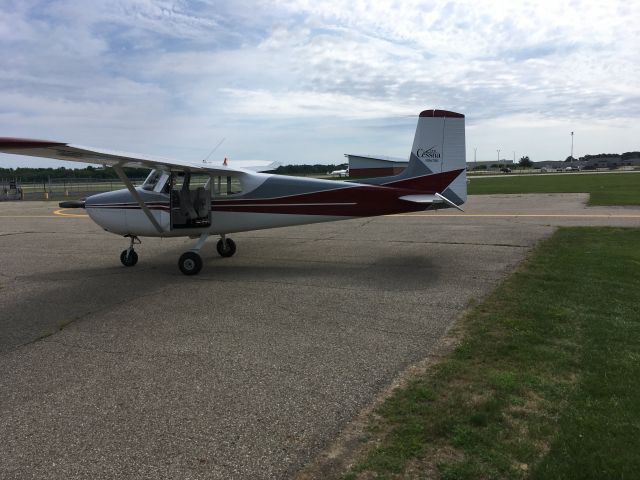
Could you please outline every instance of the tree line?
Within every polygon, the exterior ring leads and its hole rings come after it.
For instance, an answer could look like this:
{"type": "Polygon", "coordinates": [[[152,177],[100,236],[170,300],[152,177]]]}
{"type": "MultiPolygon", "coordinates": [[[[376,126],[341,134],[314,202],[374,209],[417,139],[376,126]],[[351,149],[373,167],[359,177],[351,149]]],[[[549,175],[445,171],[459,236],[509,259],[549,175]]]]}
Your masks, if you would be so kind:
{"type": "MultiPolygon", "coordinates": [[[[84,168],[67,168],[63,167],[55,168],[0,168],[0,178],[17,178],[24,182],[34,183],[47,181],[50,179],[79,179],[83,178],[104,179],[106,180],[119,178],[112,168],[105,168],[89,166],[84,168]]],[[[333,170],[347,168],[348,164],[332,165],[325,165],[321,164],[309,165],[304,164],[300,165],[286,165],[280,166],[273,171],[278,174],[289,175],[323,175],[333,170]]],[[[142,178],[148,175],[150,169],[142,168],[123,168],[129,178],[142,178]]]]}
{"type": "MultiPolygon", "coordinates": [[[[24,182],[31,182],[31,183],[48,181],[50,179],[72,179],[76,178],[111,179],[119,178],[116,173],[112,168],[98,168],[91,166],[83,168],[67,168],[63,167],[55,168],[0,168],[0,178],[17,178],[24,182]]],[[[133,178],[142,178],[148,175],[150,169],[140,168],[133,168],[125,167],[124,170],[128,177],[133,178]]]]}

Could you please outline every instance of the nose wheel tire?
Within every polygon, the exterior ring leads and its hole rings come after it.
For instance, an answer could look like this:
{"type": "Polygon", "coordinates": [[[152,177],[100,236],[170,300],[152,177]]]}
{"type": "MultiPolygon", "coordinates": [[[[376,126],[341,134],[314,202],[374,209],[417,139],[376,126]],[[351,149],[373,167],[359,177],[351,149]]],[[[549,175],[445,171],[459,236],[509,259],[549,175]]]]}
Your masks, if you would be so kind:
{"type": "Polygon", "coordinates": [[[135,266],[138,260],[138,256],[137,253],[133,250],[125,249],[127,250],[123,250],[120,256],[121,263],[125,266],[130,267],[135,266]]]}
{"type": "Polygon", "coordinates": [[[236,245],[234,241],[229,238],[224,239],[226,240],[220,239],[217,243],[216,247],[220,256],[225,257],[229,257],[233,256],[236,252],[236,245]]]}
{"type": "Polygon", "coordinates": [[[200,255],[194,252],[186,252],[180,256],[178,264],[180,269],[183,274],[188,275],[194,275],[199,273],[202,267],[203,263],[200,255]]]}

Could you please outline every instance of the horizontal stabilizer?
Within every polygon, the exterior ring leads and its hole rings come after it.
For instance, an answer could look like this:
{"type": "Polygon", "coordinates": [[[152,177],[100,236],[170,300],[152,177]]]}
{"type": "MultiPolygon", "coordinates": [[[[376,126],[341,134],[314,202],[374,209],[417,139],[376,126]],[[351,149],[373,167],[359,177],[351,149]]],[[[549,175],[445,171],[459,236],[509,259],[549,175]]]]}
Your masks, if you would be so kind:
{"type": "Polygon", "coordinates": [[[414,203],[426,204],[430,204],[440,200],[433,194],[417,194],[415,195],[408,195],[400,197],[400,199],[414,203]]]}
{"type": "Polygon", "coordinates": [[[434,204],[444,203],[461,211],[465,211],[461,207],[456,204],[439,193],[433,194],[424,194],[408,195],[400,197],[401,200],[408,201],[414,203],[424,204],[426,205],[430,204],[434,204]]]}

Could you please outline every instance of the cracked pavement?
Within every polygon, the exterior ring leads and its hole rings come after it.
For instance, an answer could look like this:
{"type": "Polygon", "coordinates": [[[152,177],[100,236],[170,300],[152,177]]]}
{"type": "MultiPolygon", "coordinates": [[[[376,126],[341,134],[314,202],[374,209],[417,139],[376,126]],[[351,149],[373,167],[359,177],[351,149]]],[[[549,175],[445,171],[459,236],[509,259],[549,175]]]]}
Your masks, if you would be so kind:
{"type": "Polygon", "coordinates": [[[523,259],[529,248],[561,224],[640,225],[640,208],[585,208],[586,195],[475,196],[467,205],[468,216],[447,211],[416,216],[384,217],[235,234],[239,252],[230,260],[218,257],[212,240],[203,248],[204,268],[198,277],[184,277],[177,268],[177,258],[196,242],[188,239],[143,239],[136,268],[121,267],[118,256],[128,242],[103,231],[88,219],[52,216],[53,202],[0,203],[0,435],[0,477],[4,479],[145,478],[271,479],[291,477],[323,451],[343,428],[407,367],[425,358],[471,300],[483,297],[523,259]],[[576,216],[523,217],[502,215],[533,213],[576,216]]]}

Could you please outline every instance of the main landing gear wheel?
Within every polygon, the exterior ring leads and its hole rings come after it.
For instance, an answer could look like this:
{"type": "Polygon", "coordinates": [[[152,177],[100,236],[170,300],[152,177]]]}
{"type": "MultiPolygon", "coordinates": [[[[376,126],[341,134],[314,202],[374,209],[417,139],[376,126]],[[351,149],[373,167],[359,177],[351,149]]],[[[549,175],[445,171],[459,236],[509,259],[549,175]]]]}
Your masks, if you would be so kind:
{"type": "Polygon", "coordinates": [[[130,267],[135,266],[138,260],[138,256],[137,254],[134,250],[126,249],[124,250],[123,250],[120,256],[120,260],[124,266],[130,267]]]}
{"type": "Polygon", "coordinates": [[[200,272],[203,264],[202,260],[199,254],[191,251],[183,254],[180,256],[178,264],[180,269],[183,274],[188,275],[194,275],[200,272]]]}
{"type": "Polygon", "coordinates": [[[225,257],[229,257],[233,256],[236,252],[236,245],[233,240],[229,238],[221,239],[217,242],[216,248],[220,256],[225,257]]]}

